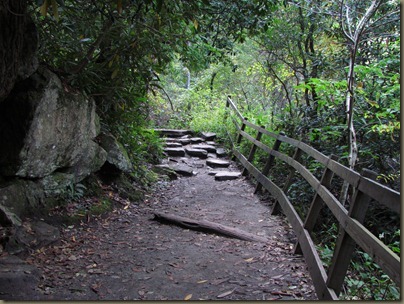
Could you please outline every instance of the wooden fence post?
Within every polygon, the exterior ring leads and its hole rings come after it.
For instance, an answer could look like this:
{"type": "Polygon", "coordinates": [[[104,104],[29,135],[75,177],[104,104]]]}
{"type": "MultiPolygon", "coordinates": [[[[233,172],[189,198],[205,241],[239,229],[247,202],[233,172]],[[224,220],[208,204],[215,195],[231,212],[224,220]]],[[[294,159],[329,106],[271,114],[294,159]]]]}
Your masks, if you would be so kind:
{"type": "MultiPolygon", "coordinates": [[[[257,150],[257,145],[256,147],[255,143],[252,143],[252,146],[249,154],[247,160],[249,161],[247,162],[252,162],[254,158],[256,150],[257,150]]],[[[262,136],[262,135],[261,131],[258,131],[256,138],[257,141],[260,141],[262,136]]],[[[243,176],[247,175],[248,171],[245,167],[242,173],[243,176]]],[[[265,129],[265,126],[261,126],[261,128],[265,129]]]]}
{"type": "Polygon", "coordinates": [[[229,107],[230,109],[229,99],[231,99],[231,97],[229,94],[226,100],[226,105],[225,112],[223,117],[223,121],[226,125],[228,114],[229,109],[230,111],[229,107]]]}
{"type": "MultiPolygon", "coordinates": [[[[338,296],[340,292],[344,281],[344,279],[356,245],[355,241],[342,229],[340,229],[337,241],[335,246],[333,258],[328,273],[327,286],[333,289],[338,296]]],[[[359,222],[363,224],[366,214],[371,198],[358,190],[359,184],[358,184],[350,207],[348,215],[352,218],[356,219],[359,222]]],[[[375,172],[364,168],[361,175],[363,177],[375,180],[377,176],[375,172]]]]}
{"type": "MultiPolygon", "coordinates": [[[[262,174],[266,176],[268,175],[269,171],[273,164],[275,157],[271,155],[269,155],[268,159],[264,168],[262,171],[262,174]]],[[[272,149],[272,150],[277,151],[278,151],[280,146],[282,142],[277,138],[272,149]]],[[[259,192],[262,188],[262,184],[258,182],[255,189],[254,193],[255,193],[259,192]]],[[[280,132],[279,135],[281,136],[285,136],[285,134],[284,132],[280,132]]]]}
{"type": "MultiPolygon", "coordinates": [[[[283,191],[286,195],[292,183],[292,180],[295,174],[295,170],[292,166],[290,169],[290,172],[287,178],[287,180],[283,188],[283,191]]],[[[272,215],[278,215],[280,214],[282,210],[279,203],[276,201],[272,209],[271,214],[272,215]]],[[[302,153],[302,152],[298,146],[295,150],[293,157],[293,159],[298,162],[302,153]]]]}
{"type": "MultiPolygon", "coordinates": [[[[246,126],[245,122],[243,122],[248,120],[247,118],[243,118],[242,124],[240,130],[239,130],[236,142],[237,145],[241,143],[242,137],[241,131],[244,131],[246,126]]],[[[233,154],[232,160],[236,160],[236,156],[234,155],[233,154]]]]}
{"type": "MultiPolygon", "coordinates": [[[[304,223],[304,228],[310,233],[313,229],[322,209],[324,205],[323,199],[319,196],[317,192],[316,192],[313,199],[304,223]]],[[[320,183],[327,188],[329,188],[334,174],[331,170],[326,167],[323,172],[323,174],[320,183]]],[[[296,242],[294,253],[301,254],[300,244],[296,242]]],[[[327,162],[327,166],[330,160],[338,161],[338,156],[331,154],[327,162]]]]}

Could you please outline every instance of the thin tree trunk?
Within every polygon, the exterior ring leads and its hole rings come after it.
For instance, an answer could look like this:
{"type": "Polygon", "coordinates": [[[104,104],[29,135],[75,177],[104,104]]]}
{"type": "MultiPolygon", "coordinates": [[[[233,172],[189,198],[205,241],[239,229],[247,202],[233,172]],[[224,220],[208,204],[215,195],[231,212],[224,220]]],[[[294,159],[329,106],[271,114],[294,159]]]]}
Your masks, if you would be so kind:
{"type": "Polygon", "coordinates": [[[185,87],[186,89],[190,89],[190,85],[191,77],[189,69],[186,66],[183,70],[185,71],[187,79],[185,87]]]}
{"type": "MultiPolygon", "coordinates": [[[[345,101],[347,119],[348,133],[348,145],[349,149],[348,160],[349,168],[354,169],[356,164],[358,153],[356,134],[353,122],[354,122],[353,116],[354,98],[355,100],[354,91],[354,70],[357,47],[355,45],[351,50],[349,66],[349,70],[347,78],[348,82],[347,84],[346,103],[345,101]]],[[[342,188],[340,198],[340,202],[345,206],[347,199],[349,187],[349,183],[345,181],[342,188]]]]}
{"type": "MultiPolygon", "coordinates": [[[[349,17],[348,10],[346,15],[342,14],[345,7],[342,0],[340,16],[341,22],[346,17],[346,26],[342,23],[342,29],[350,45],[350,52],[349,71],[347,77],[347,87],[345,107],[347,117],[348,137],[349,155],[348,153],[349,168],[354,169],[357,161],[358,153],[357,140],[354,125],[354,107],[355,95],[354,76],[355,78],[354,70],[356,62],[356,56],[363,32],[368,24],[370,19],[374,14],[380,5],[381,0],[373,0],[371,4],[366,11],[354,29],[349,17]]],[[[340,199],[341,204],[346,205],[349,187],[348,183],[345,181],[341,190],[340,199]]]]}

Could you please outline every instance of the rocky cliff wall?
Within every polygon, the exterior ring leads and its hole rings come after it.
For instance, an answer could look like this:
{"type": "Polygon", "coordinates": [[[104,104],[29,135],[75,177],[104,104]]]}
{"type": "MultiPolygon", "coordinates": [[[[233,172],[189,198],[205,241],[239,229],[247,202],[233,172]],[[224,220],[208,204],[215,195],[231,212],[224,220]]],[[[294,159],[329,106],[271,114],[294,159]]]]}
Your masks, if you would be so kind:
{"type": "Polygon", "coordinates": [[[0,105],[0,225],[19,225],[20,217],[28,215],[41,208],[46,207],[46,198],[60,193],[70,185],[81,181],[91,174],[98,171],[105,165],[112,166],[118,171],[130,172],[132,168],[131,163],[122,147],[112,135],[101,133],[99,118],[96,112],[94,101],[77,92],[72,93],[65,89],[57,75],[43,67],[39,67],[36,72],[28,78],[17,83],[7,98],[0,105]]]}

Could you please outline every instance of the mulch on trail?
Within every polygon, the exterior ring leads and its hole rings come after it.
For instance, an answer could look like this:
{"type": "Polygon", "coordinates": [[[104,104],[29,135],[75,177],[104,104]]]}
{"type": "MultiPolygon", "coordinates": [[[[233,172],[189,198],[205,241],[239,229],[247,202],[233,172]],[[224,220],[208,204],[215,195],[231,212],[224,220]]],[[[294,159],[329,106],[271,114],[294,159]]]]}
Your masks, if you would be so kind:
{"type": "MultiPolygon", "coordinates": [[[[292,230],[283,217],[270,216],[270,202],[254,194],[254,186],[244,177],[227,181],[217,181],[211,174],[204,160],[189,157],[185,158],[178,157],[173,161],[193,167],[196,174],[191,177],[181,177],[172,181],[159,181],[154,190],[143,202],[117,206],[113,211],[102,217],[94,217],[79,224],[61,228],[61,240],[57,243],[34,252],[26,258],[27,262],[38,267],[42,274],[35,292],[25,293],[22,288],[20,294],[4,295],[3,299],[24,300],[216,300],[311,300],[317,299],[303,256],[292,254],[295,238],[292,230]],[[250,242],[209,233],[200,232],[160,223],[154,220],[154,211],[171,213],[195,219],[204,219],[240,229],[269,239],[268,243],[250,242]]],[[[239,171],[233,162],[227,170],[239,171]]]]}

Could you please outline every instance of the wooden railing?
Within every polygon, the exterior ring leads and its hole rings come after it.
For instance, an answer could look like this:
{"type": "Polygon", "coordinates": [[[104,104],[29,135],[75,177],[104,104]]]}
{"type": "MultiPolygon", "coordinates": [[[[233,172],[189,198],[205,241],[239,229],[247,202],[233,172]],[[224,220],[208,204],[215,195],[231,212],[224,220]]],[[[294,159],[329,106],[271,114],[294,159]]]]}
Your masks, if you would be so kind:
{"type": "Polygon", "coordinates": [[[396,284],[400,287],[400,257],[391,250],[365,227],[363,223],[368,206],[372,199],[384,205],[400,215],[400,193],[389,188],[375,181],[376,174],[369,170],[365,170],[360,174],[337,162],[337,157],[333,155],[328,157],[303,142],[288,137],[283,134],[277,134],[270,132],[264,128],[251,123],[239,112],[232,100],[228,96],[226,104],[227,109],[225,119],[231,119],[236,127],[236,144],[229,134],[233,147],[232,153],[244,167],[243,175],[249,173],[257,180],[256,192],[265,187],[276,201],[271,213],[275,213],[282,209],[297,236],[298,242],[295,247],[295,251],[303,254],[307,264],[319,299],[330,300],[338,299],[350,262],[357,245],[373,259],[380,267],[396,284]],[[339,225],[339,232],[335,245],[331,264],[326,271],[320,258],[311,235],[321,210],[325,206],[329,208],[339,225]],[[315,193],[305,219],[301,218],[288,197],[288,193],[296,172],[314,189],[315,193]],[[330,187],[334,174],[351,185],[354,191],[348,211],[330,191],[330,187]],[[267,177],[275,162],[275,158],[283,162],[291,170],[285,170],[285,181],[282,188],[267,177]],[[323,177],[319,180],[299,161],[305,154],[323,166],[323,177]],[[267,160],[264,168],[260,171],[252,164],[258,147],[266,152],[267,160]],[[249,154],[246,158],[237,148],[244,138],[251,147],[249,154]],[[291,157],[279,151],[281,145],[288,145],[295,151],[291,157]],[[274,139],[273,147],[269,147],[262,142],[263,135],[274,139]],[[254,137],[246,132],[246,127],[256,133],[254,137]]]}

